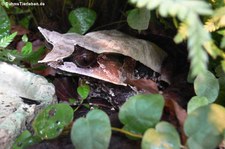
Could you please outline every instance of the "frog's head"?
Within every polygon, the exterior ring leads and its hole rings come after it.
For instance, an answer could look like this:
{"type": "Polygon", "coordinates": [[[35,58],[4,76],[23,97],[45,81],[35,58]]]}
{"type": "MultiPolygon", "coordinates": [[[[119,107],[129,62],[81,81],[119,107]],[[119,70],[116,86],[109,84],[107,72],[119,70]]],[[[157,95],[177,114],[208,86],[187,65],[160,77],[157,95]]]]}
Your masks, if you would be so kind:
{"type": "Polygon", "coordinates": [[[47,42],[53,45],[59,41],[61,40],[62,36],[60,33],[54,31],[50,31],[40,27],[38,27],[39,30],[45,38],[47,42]]]}

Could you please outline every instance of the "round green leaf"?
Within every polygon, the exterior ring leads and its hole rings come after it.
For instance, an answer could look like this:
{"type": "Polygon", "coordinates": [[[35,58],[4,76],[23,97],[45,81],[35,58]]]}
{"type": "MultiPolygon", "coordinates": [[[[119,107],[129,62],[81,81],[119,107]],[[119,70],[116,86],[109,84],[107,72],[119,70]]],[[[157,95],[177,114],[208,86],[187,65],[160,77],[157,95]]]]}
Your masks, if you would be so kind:
{"type": "Polygon", "coordinates": [[[106,113],[100,110],[92,110],[87,114],[86,118],[80,118],[74,122],[71,132],[71,139],[76,149],[106,149],[108,148],[111,134],[111,130],[110,121],[106,113]]]}
{"type": "Polygon", "coordinates": [[[180,149],[180,139],[178,134],[175,128],[170,124],[166,122],[162,122],[158,123],[155,129],[151,128],[147,130],[144,134],[141,145],[142,149],[180,149]]]}
{"type": "Polygon", "coordinates": [[[208,104],[209,104],[209,102],[207,98],[205,97],[193,96],[195,97],[192,97],[190,101],[188,103],[188,113],[190,113],[196,109],[202,106],[204,106],[208,104]]]}
{"type": "Polygon", "coordinates": [[[73,119],[73,109],[67,104],[61,103],[59,104],[51,105],[39,113],[35,119],[33,123],[33,127],[36,135],[37,135],[43,139],[51,139],[56,137],[59,136],[65,126],[69,125],[69,124],[73,119]]]}
{"type": "Polygon", "coordinates": [[[217,79],[215,77],[211,72],[207,71],[204,75],[204,77],[201,75],[197,76],[194,82],[194,86],[195,92],[198,96],[202,96],[206,97],[209,101],[211,103],[215,101],[218,95],[219,91],[219,83],[217,79]]]}
{"type": "Polygon", "coordinates": [[[10,21],[7,14],[2,6],[0,4],[0,39],[9,34],[10,26],[10,21]]]}
{"type": "Polygon", "coordinates": [[[41,142],[41,139],[37,136],[32,136],[30,132],[27,130],[26,130],[22,132],[18,138],[17,138],[13,144],[12,148],[15,149],[23,149],[27,148],[27,147],[37,143],[41,142]]]}
{"type": "Polygon", "coordinates": [[[145,8],[137,8],[130,10],[128,13],[127,19],[128,25],[132,28],[140,31],[142,30],[146,30],[148,27],[150,19],[150,11],[145,8]]]}
{"type": "Polygon", "coordinates": [[[69,16],[68,17],[69,20],[71,25],[72,25],[72,27],[69,32],[73,31],[74,32],[81,34],[83,34],[87,32],[94,23],[96,19],[96,12],[88,8],[78,8],[70,12],[69,16]]]}
{"type": "Polygon", "coordinates": [[[225,108],[219,105],[215,104],[211,104],[209,105],[200,107],[189,114],[185,122],[184,127],[185,132],[188,137],[188,144],[189,148],[194,149],[212,149],[219,145],[223,139],[223,133],[225,129],[225,124],[224,126],[225,118],[225,108]]]}
{"type": "Polygon", "coordinates": [[[90,86],[86,84],[82,85],[77,88],[77,92],[82,99],[86,99],[87,98],[89,94],[91,89],[90,90],[90,86]]]}
{"type": "Polygon", "coordinates": [[[142,94],[134,96],[133,96],[129,98],[127,102],[125,102],[123,106],[120,109],[119,114],[119,118],[122,123],[127,127],[131,128],[136,132],[144,133],[148,128],[154,127],[156,123],[160,120],[162,113],[164,105],[164,100],[162,96],[158,94],[142,94]]]}

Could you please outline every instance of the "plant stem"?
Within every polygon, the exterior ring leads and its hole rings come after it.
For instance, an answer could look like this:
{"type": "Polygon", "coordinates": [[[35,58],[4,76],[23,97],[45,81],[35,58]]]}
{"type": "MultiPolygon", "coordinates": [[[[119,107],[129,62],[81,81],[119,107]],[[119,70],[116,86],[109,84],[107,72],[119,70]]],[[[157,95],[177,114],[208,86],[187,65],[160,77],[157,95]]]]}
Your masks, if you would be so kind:
{"type": "Polygon", "coordinates": [[[141,135],[132,133],[123,129],[118,128],[114,127],[110,128],[114,131],[116,131],[130,136],[133,137],[137,138],[142,139],[143,136],[141,135]]]}
{"type": "Polygon", "coordinates": [[[83,99],[79,102],[81,103],[74,109],[74,112],[78,110],[83,103],[85,99],[83,99]]]}

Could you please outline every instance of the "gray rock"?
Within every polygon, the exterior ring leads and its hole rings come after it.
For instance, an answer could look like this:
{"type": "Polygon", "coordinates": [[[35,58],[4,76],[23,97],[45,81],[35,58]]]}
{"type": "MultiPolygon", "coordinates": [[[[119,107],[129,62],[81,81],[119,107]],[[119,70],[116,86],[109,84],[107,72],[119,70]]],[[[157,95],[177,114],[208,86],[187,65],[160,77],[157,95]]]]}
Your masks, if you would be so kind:
{"type": "Polygon", "coordinates": [[[6,149],[10,148],[17,136],[24,130],[31,125],[31,122],[40,109],[41,109],[47,105],[51,104],[56,102],[55,88],[54,88],[53,84],[49,83],[44,77],[34,74],[26,70],[14,65],[10,65],[4,62],[0,62],[0,149],[6,149]],[[39,105],[33,104],[28,104],[24,103],[21,97],[23,97],[34,100],[35,100],[41,103],[39,105]]]}

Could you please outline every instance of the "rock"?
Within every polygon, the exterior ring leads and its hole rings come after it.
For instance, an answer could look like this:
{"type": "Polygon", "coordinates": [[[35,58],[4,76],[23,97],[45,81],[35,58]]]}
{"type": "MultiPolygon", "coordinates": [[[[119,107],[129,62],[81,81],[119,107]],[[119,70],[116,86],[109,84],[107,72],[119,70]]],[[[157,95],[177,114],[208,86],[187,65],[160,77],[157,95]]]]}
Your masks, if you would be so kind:
{"type": "Polygon", "coordinates": [[[32,73],[26,70],[14,65],[10,65],[4,62],[0,62],[0,149],[6,149],[11,148],[11,146],[18,135],[24,130],[28,127],[29,128],[33,119],[38,112],[40,110],[44,107],[48,105],[56,102],[55,90],[54,85],[50,83],[43,77],[32,73]],[[29,104],[25,103],[21,97],[31,99],[38,102],[40,104],[29,104]]]}

